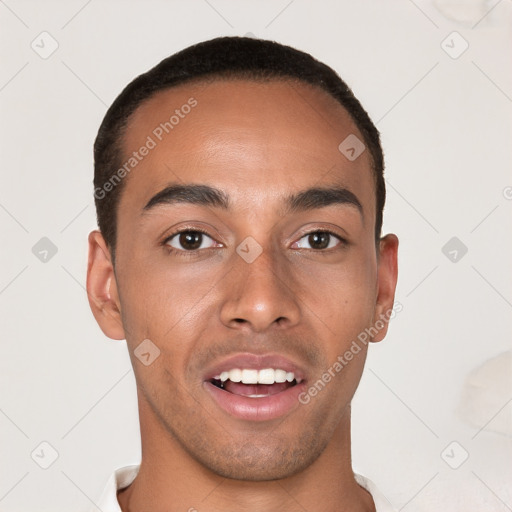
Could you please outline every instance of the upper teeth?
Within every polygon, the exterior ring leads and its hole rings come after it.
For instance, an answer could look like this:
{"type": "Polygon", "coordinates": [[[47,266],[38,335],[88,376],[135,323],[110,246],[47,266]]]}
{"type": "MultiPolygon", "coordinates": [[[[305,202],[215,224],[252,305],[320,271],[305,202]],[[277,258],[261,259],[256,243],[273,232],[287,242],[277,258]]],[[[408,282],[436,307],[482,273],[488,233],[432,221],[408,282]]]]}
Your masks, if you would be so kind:
{"type": "Polygon", "coordinates": [[[286,372],[286,370],[269,368],[259,370],[251,369],[240,369],[236,368],[228,371],[221,372],[220,375],[215,376],[214,378],[223,382],[227,381],[228,379],[233,382],[241,382],[244,384],[269,384],[291,382],[296,378],[293,372],[286,372]]]}

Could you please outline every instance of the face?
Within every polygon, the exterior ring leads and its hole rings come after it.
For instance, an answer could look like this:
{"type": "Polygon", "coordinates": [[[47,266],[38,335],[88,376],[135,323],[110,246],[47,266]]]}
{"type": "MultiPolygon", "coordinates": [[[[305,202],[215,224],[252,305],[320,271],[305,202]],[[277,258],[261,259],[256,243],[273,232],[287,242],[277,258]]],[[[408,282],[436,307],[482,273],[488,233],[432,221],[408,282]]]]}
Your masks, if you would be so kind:
{"type": "MultiPolygon", "coordinates": [[[[351,134],[364,139],[346,111],[330,96],[314,87],[283,82],[259,83],[235,80],[182,86],[161,92],[140,106],[131,119],[124,141],[126,161],[138,151],[137,163],[125,178],[118,213],[118,233],[114,274],[109,253],[99,232],[91,232],[88,288],[92,309],[103,331],[112,338],[127,340],[138,386],[141,425],[157,422],[165,438],[214,473],[235,479],[268,480],[295,474],[313,464],[349,418],[349,405],[360,378],[366,354],[366,346],[306,404],[299,400],[346,351],[361,333],[392,307],[396,280],[396,237],[389,235],[375,246],[375,188],[368,149],[353,161],[340,152],[338,145],[351,134]],[[135,355],[142,351],[145,355],[147,366],[135,355]]],[[[373,339],[378,342],[385,334],[385,327],[373,339]]]]}

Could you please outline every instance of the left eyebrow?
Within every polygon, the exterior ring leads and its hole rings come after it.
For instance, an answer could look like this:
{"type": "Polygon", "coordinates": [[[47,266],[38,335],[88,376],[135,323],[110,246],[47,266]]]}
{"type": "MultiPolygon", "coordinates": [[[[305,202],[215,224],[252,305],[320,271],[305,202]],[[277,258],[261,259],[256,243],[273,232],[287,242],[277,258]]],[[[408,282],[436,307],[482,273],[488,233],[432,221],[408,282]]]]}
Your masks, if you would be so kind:
{"type": "Polygon", "coordinates": [[[363,208],[360,201],[355,194],[346,188],[334,186],[335,187],[323,187],[311,188],[289,196],[286,202],[288,212],[304,211],[326,207],[332,205],[347,205],[356,208],[363,217],[363,208]]]}

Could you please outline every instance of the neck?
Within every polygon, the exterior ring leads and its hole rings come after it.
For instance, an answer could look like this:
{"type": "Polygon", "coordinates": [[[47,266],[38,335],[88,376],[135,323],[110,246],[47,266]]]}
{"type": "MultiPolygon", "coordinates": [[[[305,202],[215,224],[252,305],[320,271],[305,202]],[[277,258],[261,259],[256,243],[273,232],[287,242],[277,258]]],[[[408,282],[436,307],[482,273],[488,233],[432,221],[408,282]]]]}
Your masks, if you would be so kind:
{"type": "Polygon", "coordinates": [[[375,510],[371,495],[355,482],[351,465],[350,410],[349,408],[337,427],[329,443],[317,459],[306,470],[282,479],[270,481],[244,481],[225,478],[216,474],[195,460],[165,428],[145,401],[139,399],[139,408],[142,444],[142,459],[138,475],[130,486],[118,493],[118,500],[123,512],[138,512],[145,510],[172,512],[185,511],[194,512],[224,512],[232,509],[235,499],[237,511],[254,512],[264,510],[271,512],[290,512],[297,509],[328,512],[369,512],[375,510]]]}

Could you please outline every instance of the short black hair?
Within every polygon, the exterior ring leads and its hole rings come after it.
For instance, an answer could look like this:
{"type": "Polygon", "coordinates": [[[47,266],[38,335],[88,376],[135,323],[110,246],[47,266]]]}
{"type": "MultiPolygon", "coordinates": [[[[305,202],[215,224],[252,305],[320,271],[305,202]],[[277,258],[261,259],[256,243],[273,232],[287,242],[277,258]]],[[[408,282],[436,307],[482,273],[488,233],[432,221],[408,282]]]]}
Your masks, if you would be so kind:
{"type": "Polygon", "coordinates": [[[257,81],[289,80],[311,84],[327,92],[346,109],[364,138],[364,143],[371,153],[376,195],[376,212],[375,239],[377,243],[381,235],[383,210],[385,202],[384,161],[379,132],[362,106],[348,86],[333,69],[304,52],[270,40],[234,36],[217,38],[190,46],[166,58],[154,67],[136,78],[126,86],[107,111],[99,129],[94,146],[94,193],[98,225],[114,259],[117,229],[117,212],[124,181],[118,175],[123,160],[122,147],[123,138],[131,116],[140,105],[158,92],[189,82],[197,82],[219,79],[245,79],[257,81]]]}

